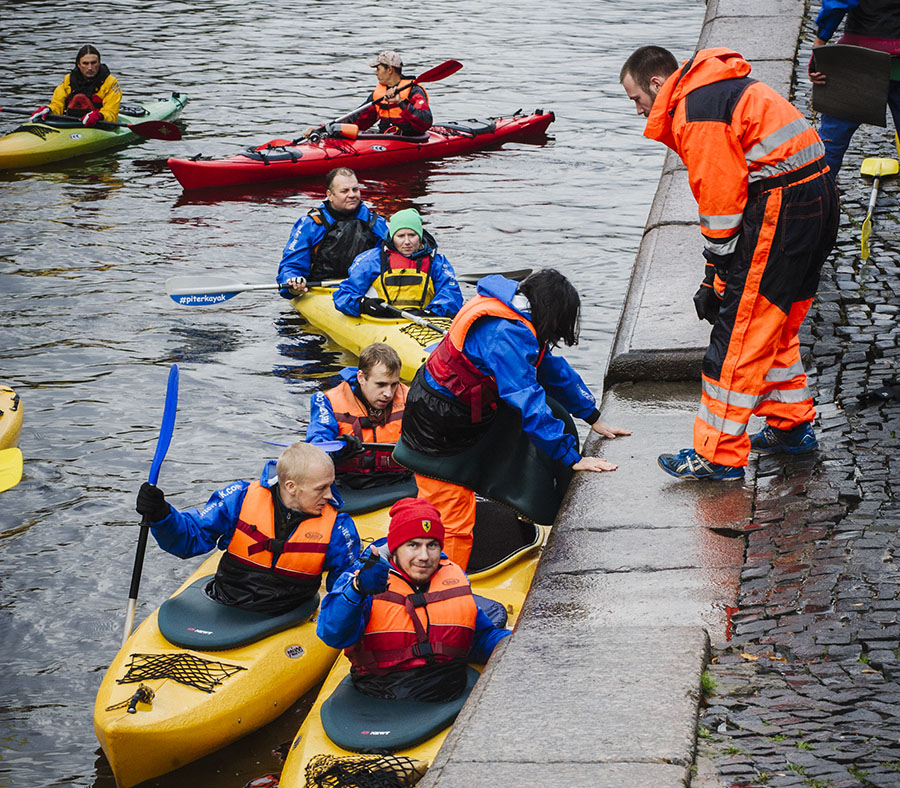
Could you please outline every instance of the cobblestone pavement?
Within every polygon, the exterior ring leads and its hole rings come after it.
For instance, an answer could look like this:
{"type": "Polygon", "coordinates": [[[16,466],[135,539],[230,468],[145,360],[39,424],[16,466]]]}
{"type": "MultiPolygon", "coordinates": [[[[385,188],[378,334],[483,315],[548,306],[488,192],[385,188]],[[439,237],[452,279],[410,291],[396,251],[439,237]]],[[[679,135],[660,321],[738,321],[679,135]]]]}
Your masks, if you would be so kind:
{"type": "MultiPolygon", "coordinates": [[[[863,403],[857,397],[900,373],[900,183],[884,183],[877,205],[868,261],[860,260],[860,231],[872,184],[858,173],[865,156],[895,157],[891,130],[864,126],[857,132],[838,181],[842,199],[842,222],[837,247],[825,268],[816,302],[802,333],[807,369],[817,392],[819,452],[802,458],[761,457],[757,461],[753,518],[745,534],[746,548],[738,609],[733,618],[733,640],[715,649],[707,674],[715,684],[699,721],[695,787],[804,786],[839,788],[846,786],[900,787],[900,576],[895,558],[900,520],[900,400],[863,403]]],[[[809,107],[809,85],[804,75],[814,28],[807,21],[798,59],[796,105],[809,107]]]]}

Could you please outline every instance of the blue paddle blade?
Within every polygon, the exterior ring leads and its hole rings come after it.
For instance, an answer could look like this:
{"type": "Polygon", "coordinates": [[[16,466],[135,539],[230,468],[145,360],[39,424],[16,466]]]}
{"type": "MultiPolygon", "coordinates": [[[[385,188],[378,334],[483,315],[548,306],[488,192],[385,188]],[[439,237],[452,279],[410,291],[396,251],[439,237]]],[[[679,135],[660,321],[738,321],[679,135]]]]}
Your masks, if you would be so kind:
{"type": "Polygon", "coordinates": [[[195,294],[170,294],[170,298],[177,303],[181,305],[197,306],[214,305],[219,304],[236,296],[238,293],[234,291],[228,291],[224,292],[195,294]]]}
{"type": "Polygon", "coordinates": [[[149,483],[156,486],[161,465],[167,452],[172,437],[177,407],[178,383],[179,372],[177,364],[173,364],[169,373],[163,417],[156,449],[148,478],[149,483]]]}

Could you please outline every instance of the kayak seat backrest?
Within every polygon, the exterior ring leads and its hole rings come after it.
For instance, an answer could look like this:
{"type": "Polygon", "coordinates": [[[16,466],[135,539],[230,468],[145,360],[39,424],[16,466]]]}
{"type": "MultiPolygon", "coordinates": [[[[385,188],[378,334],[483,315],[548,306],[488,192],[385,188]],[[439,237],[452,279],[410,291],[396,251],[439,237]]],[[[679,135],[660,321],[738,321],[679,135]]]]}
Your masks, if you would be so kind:
{"type": "Polygon", "coordinates": [[[295,162],[301,159],[303,154],[302,150],[298,147],[282,148],[280,146],[261,150],[249,149],[241,152],[240,155],[255,161],[260,161],[266,164],[285,161],[295,162]]]}
{"type": "Polygon", "coordinates": [[[338,490],[343,501],[340,511],[351,515],[360,515],[390,506],[398,500],[408,497],[417,497],[418,489],[414,478],[404,479],[392,484],[358,489],[342,484],[339,477],[337,483],[338,490]]]}
{"type": "Polygon", "coordinates": [[[322,706],[320,715],[324,731],[332,742],[343,749],[354,752],[395,752],[413,747],[427,740],[452,724],[465,702],[479,676],[478,671],[468,665],[466,687],[461,696],[453,701],[441,703],[419,701],[378,699],[361,693],[355,688],[348,674],[322,706]]]}
{"type": "Polygon", "coordinates": [[[466,571],[470,576],[497,566],[523,550],[531,547],[539,541],[540,534],[538,528],[533,523],[521,520],[512,509],[507,506],[490,501],[477,500],[475,522],[473,528],[473,546],[466,571]]]}
{"type": "Polygon", "coordinates": [[[496,130],[496,123],[492,121],[473,119],[466,119],[468,120],[449,123],[440,123],[437,127],[451,130],[472,136],[477,136],[481,134],[493,134],[496,130]]]}
{"type": "Polygon", "coordinates": [[[318,594],[290,612],[275,617],[222,604],[209,597],[205,590],[212,576],[204,576],[161,605],[158,615],[158,623],[161,634],[171,643],[178,647],[204,651],[219,651],[243,646],[303,623],[310,619],[318,608],[319,600],[318,594]]]}

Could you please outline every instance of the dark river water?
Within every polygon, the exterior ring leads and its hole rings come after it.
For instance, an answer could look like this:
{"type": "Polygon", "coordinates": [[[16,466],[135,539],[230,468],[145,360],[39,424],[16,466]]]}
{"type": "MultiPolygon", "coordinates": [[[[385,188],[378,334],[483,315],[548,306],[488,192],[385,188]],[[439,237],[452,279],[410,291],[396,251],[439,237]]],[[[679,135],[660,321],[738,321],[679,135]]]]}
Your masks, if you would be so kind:
{"type": "MultiPolygon", "coordinates": [[[[462,72],[428,87],[436,120],[454,120],[545,108],[557,113],[548,141],[424,164],[376,179],[361,175],[365,198],[383,213],[416,206],[458,272],[555,265],[576,281],[583,303],[581,343],[566,354],[597,392],[664,152],[640,136],[643,126],[617,82],[620,65],[633,48],[656,41],[686,58],[697,40],[705,6],[700,0],[602,0],[486,2],[475,0],[360,2],[100,2],[87,5],[35,1],[4,5],[4,70],[0,105],[44,105],[84,42],[95,43],[121,84],[126,103],[150,99],[178,90],[189,94],[182,142],[151,142],[32,171],[0,173],[2,220],[0,224],[0,380],[19,390],[25,407],[23,482],[0,497],[0,786],[115,786],[92,730],[92,703],[102,675],[118,647],[138,529],[133,497],[149,470],[160,423],[168,366],[177,361],[181,371],[178,420],[158,485],[181,507],[202,504],[211,490],[237,478],[255,478],[272,451],[261,439],[285,439],[304,430],[309,396],[352,358],[305,328],[286,302],[270,293],[240,295],[220,308],[179,308],[163,292],[168,276],[227,273],[249,281],[271,281],[292,223],[323,195],[320,183],[291,183],[222,196],[185,196],[164,163],[168,155],[226,154],[343,114],[357,105],[374,85],[366,60],[385,47],[401,49],[413,74],[453,57],[465,63],[462,72]]],[[[156,781],[153,785],[234,788],[278,766],[270,749],[293,736],[304,710],[298,705],[277,722],[214,756],[156,781]]],[[[179,584],[200,559],[182,561],[149,545],[136,619],[141,620],[179,584]]],[[[12,130],[17,118],[0,113],[0,132],[12,130]]]]}

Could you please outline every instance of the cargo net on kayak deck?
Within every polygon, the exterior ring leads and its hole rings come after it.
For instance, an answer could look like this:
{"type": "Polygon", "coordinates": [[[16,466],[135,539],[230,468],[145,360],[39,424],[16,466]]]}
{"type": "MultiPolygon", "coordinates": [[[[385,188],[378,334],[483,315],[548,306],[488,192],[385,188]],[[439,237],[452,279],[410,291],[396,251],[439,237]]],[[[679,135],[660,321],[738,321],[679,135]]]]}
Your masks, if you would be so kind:
{"type": "MultiPolygon", "coordinates": [[[[400,329],[401,333],[408,335],[422,347],[426,347],[432,344],[443,335],[433,329],[416,323],[411,323],[400,329]]],[[[441,318],[429,317],[428,322],[447,331],[452,321],[452,318],[441,318]]]]}
{"type": "Polygon", "coordinates": [[[337,757],[322,754],[313,757],[306,767],[306,788],[405,788],[416,785],[427,770],[427,764],[407,757],[391,755],[366,755],[337,757]]]}
{"type": "Polygon", "coordinates": [[[185,652],[165,654],[132,654],[125,676],[117,680],[118,684],[134,683],[156,679],[171,679],[181,684],[192,687],[207,693],[213,693],[217,686],[221,685],[225,679],[246,668],[221,662],[204,659],[185,652]]]}

